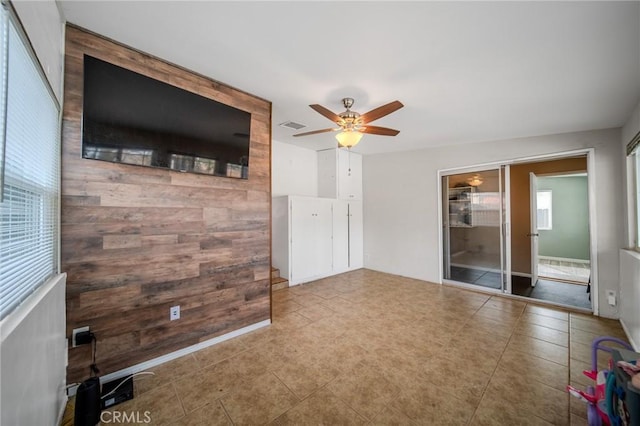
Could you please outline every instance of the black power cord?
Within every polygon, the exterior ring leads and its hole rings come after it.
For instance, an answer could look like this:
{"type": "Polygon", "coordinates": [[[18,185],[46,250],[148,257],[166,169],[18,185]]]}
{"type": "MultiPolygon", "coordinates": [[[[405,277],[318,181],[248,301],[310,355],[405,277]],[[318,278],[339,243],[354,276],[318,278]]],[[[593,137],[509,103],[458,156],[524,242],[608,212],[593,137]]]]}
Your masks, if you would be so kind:
{"type": "Polygon", "coordinates": [[[89,331],[78,332],[75,338],[76,345],[81,345],[93,343],[92,354],[92,363],[90,366],[90,371],[92,376],[97,376],[100,372],[97,366],[96,361],[97,343],[97,339],[94,333],[89,331]]]}
{"type": "Polygon", "coordinates": [[[96,361],[97,343],[97,339],[95,335],[95,334],[90,332],[93,343],[92,358],[92,363],[90,366],[90,370],[92,375],[96,377],[99,375],[100,371],[97,366],[96,361]]]}

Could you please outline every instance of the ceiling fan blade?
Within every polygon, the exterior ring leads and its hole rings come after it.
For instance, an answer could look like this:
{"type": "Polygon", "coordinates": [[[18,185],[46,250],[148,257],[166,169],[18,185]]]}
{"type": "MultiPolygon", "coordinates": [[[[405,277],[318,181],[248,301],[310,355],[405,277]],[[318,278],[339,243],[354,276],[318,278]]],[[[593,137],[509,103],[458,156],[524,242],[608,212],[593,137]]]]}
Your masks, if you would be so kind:
{"type": "Polygon", "coordinates": [[[387,136],[395,136],[400,133],[399,132],[399,131],[394,129],[383,127],[366,125],[360,132],[364,133],[387,136]]]}
{"type": "Polygon", "coordinates": [[[340,116],[334,113],[328,109],[320,105],[316,104],[311,104],[313,105],[309,105],[310,107],[320,114],[324,116],[334,122],[338,124],[342,124],[344,121],[340,116]]]}
{"type": "Polygon", "coordinates": [[[398,100],[394,101],[374,109],[360,116],[361,119],[364,124],[371,122],[387,115],[405,106],[398,100]]]}
{"type": "Polygon", "coordinates": [[[293,135],[294,137],[311,135],[316,134],[322,133],[339,130],[340,129],[329,128],[328,129],[324,129],[306,132],[293,135]]]}

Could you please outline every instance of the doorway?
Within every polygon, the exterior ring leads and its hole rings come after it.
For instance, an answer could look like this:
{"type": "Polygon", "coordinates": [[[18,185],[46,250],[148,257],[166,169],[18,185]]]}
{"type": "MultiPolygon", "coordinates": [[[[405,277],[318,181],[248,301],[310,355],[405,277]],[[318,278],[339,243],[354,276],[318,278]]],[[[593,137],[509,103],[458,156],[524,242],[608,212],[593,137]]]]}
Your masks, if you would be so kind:
{"type": "Polygon", "coordinates": [[[590,291],[591,267],[590,262],[589,210],[588,189],[588,176],[586,172],[586,157],[552,162],[535,163],[521,166],[529,170],[530,228],[528,235],[530,242],[531,278],[520,278],[514,282],[514,294],[591,310],[590,291]],[[544,170],[555,170],[554,172],[540,173],[544,170]]]}
{"type": "Polygon", "coordinates": [[[588,173],[588,164],[594,160],[591,149],[575,152],[528,159],[514,160],[501,165],[440,171],[441,182],[443,282],[509,294],[519,297],[532,298],[557,305],[573,307],[597,312],[597,300],[591,300],[591,291],[595,283],[595,263],[591,255],[596,253],[595,245],[591,238],[591,213],[595,205],[589,194],[595,183],[588,173]],[[480,224],[479,220],[473,221],[476,214],[494,218],[492,222],[480,224]],[[471,183],[478,175],[483,183],[474,187],[471,183]],[[562,206],[568,201],[574,208],[571,212],[562,206]],[[489,193],[494,193],[494,202],[490,201],[489,193]]]}

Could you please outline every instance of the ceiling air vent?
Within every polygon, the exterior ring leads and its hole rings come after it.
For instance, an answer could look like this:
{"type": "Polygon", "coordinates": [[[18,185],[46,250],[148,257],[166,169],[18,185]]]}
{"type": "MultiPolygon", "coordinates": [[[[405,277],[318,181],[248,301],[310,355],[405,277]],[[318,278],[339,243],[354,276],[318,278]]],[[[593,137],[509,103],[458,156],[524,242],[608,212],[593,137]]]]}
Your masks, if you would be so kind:
{"type": "Polygon", "coordinates": [[[291,121],[287,121],[279,124],[282,127],[288,128],[296,130],[299,130],[308,126],[298,123],[291,121]]]}

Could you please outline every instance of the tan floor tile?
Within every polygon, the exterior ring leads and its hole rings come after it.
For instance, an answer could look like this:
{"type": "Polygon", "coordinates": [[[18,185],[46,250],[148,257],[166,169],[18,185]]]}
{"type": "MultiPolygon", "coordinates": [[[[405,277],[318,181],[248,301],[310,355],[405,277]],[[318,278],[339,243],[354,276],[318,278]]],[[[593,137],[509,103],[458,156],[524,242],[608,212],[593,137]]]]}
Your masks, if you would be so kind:
{"type": "Polygon", "coordinates": [[[368,424],[374,426],[383,426],[381,425],[393,426],[418,425],[404,414],[392,408],[387,406],[368,424]]]}
{"type": "Polygon", "coordinates": [[[318,320],[322,318],[329,317],[334,314],[334,311],[320,304],[300,308],[297,312],[301,315],[312,321],[318,320]]]}
{"type": "Polygon", "coordinates": [[[492,321],[484,319],[482,325],[478,327],[478,323],[473,324],[469,323],[453,336],[452,341],[455,339],[462,340],[481,348],[485,351],[488,352],[500,354],[507,345],[510,339],[510,335],[500,332],[500,324],[495,324],[496,333],[491,331],[491,326],[494,325],[492,321]]]}
{"type": "Polygon", "coordinates": [[[515,373],[530,381],[537,381],[548,385],[561,391],[565,391],[568,380],[569,368],[551,361],[533,355],[510,349],[507,349],[500,360],[496,373],[501,374],[509,372],[515,373]]]}
{"type": "Polygon", "coordinates": [[[242,339],[231,339],[230,340],[224,341],[218,344],[208,347],[196,352],[194,355],[200,367],[205,367],[231,357],[245,350],[246,348],[242,339]]]}
{"type": "MultiPolygon", "coordinates": [[[[481,370],[482,369],[473,365],[485,362],[480,360],[474,361],[460,360],[455,357],[447,356],[449,357],[433,360],[429,365],[429,369],[427,373],[419,378],[418,388],[428,385],[455,396],[475,406],[479,403],[492,375],[493,371],[488,373],[481,370]]],[[[410,384],[407,388],[411,388],[410,384]]]]}
{"type": "Polygon", "coordinates": [[[591,332],[573,328],[571,328],[571,342],[575,342],[580,343],[587,345],[591,345],[595,339],[603,336],[597,333],[591,332]]]}
{"type": "Polygon", "coordinates": [[[234,340],[240,340],[247,349],[249,349],[257,346],[260,347],[267,342],[272,340],[276,338],[286,336],[286,332],[284,330],[271,326],[266,326],[243,335],[234,338],[234,340]]]}
{"type": "Polygon", "coordinates": [[[490,399],[485,397],[480,403],[470,424],[476,426],[512,425],[525,426],[547,426],[553,424],[539,417],[528,411],[523,411],[516,408],[508,401],[497,399],[490,399]]]}
{"type": "Polygon", "coordinates": [[[139,423],[145,423],[154,425],[171,424],[173,419],[178,419],[184,416],[185,412],[176,394],[174,387],[170,383],[155,388],[130,400],[112,407],[104,411],[112,413],[109,415],[102,413],[102,418],[112,420],[114,415],[125,413],[129,416],[134,416],[134,425],[139,419],[139,423]]]}
{"type": "Polygon", "coordinates": [[[391,407],[404,414],[413,420],[418,424],[431,425],[429,424],[448,425],[466,425],[473,415],[476,405],[468,402],[453,395],[446,393],[437,387],[426,383],[421,387],[401,392],[400,396],[391,403],[391,407]]]}
{"type": "Polygon", "coordinates": [[[145,371],[154,373],[153,375],[141,374],[133,378],[134,384],[134,395],[140,395],[159,386],[170,382],[176,379],[193,373],[201,368],[197,362],[194,354],[189,354],[145,371]]]}
{"type": "Polygon", "coordinates": [[[570,383],[579,388],[584,390],[588,386],[594,386],[594,381],[589,378],[583,374],[584,370],[591,371],[591,364],[580,361],[579,360],[571,359],[570,362],[570,383]]]}
{"type": "Polygon", "coordinates": [[[271,327],[284,331],[302,327],[309,324],[311,321],[296,312],[291,312],[280,315],[273,315],[271,327]]]}
{"type": "Polygon", "coordinates": [[[474,317],[479,316],[483,316],[498,322],[510,324],[516,322],[519,318],[521,316],[522,312],[518,310],[509,311],[492,307],[485,304],[474,315],[474,317]]]}
{"type": "Polygon", "coordinates": [[[507,322],[497,321],[481,316],[472,316],[460,330],[457,334],[463,334],[472,335],[476,334],[488,335],[502,338],[506,342],[512,334],[515,327],[515,322],[507,322]]]}
{"type": "Polygon", "coordinates": [[[199,426],[222,425],[233,425],[221,404],[220,401],[214,401],[192,412],[181,418],[171,422],[171,426],[199,426]]]}
{"type": "Polygon", "coordinates": [[[317,425],[361,425],[366,423],[366,420],[329,391],[325,389],[322,389],[307,398],[295,407],[285,413],[273,423],[281,425],[308,425],[312,424],[317,425]]]}
{"type": "Polygon", "coordinates": [[[321,305],[327,307],[335,312],[349,312],[354,308],[353,303],[339,296],[334,297],[321,301],[321,305]]]}
{"type": "Polygon", "coordinates": [[[538,325],[526,322],[520,322],[515,330],[515,333],[524,335],[549,342],[564,347],[568,347],[569,343],[569,333],[538,325]]]}
{"type": "Polygon", "coordinates": [[[588,426],[588,422],[586,418],[575,414],[571,413],[570,421],[570,425],[573,426],[588,426]]]}
{"type": "Polygon", "coordinates": [[[226,360],[210,366],[201,370],[200,372],[184,377],[173,382],[176,392],[186,412],[189,413],[214,401],[230,391],[238,384],[240,379],[235,370],[229,368],[229,360],[226,360]]]}
{"type": "Polygon", "coordinates": [[[520,317],[520,322],[525,322],[533,324],[550,328],[564,332],[569,332],[569,322],[565,320],[543,315],[536,314],[524,311],[526,312],[520,317]]]}
{"type": "Polygon", "coordinates": [[[298,403],[299,399],[281,382],[271,373],[266,373],[240,385],[233,391],[223,397],[221,401],[234,424],[248,424],[253,425],[258,424],[262,424],[270,422],[298,403]]]}
{"type": "MultiPolygon", "coordinates": [[[[586,419],[587,417],[588,408],[587,404],[574,397],[570,397],[570,413],[572,417],[581,417],[586,419]]],[[[575,386],[582,390],[586,390],[586,388],[580,388],[579,386],[575,386]]]]}
{"type": "Polygon", "coordinates": [[[484,395],[487,400],[506,401],[518,412],[529,412],[542,418],[554,424],[567,424],[569,420],[569,396],[566,391],[562,391],[536,381],[528,381],[518,373],[505,371],[495,373],[491,380],[484,395]]]}
{"type": "Polygon", "coordinates": [[[400,391],[400,387],[394,384],[388,379],[376,368],[370,366],[365,363],[360,363],[351,370],[339,376],[328,384],[326,388],[361,415],[370,420],[374,418],[400,391]]]}
{"type": "Polygon", "coordinates": [[[507,311],[512,312],[522,313],[524,311],[526,304],[525,302],[519,301],[497,296],[494,296],[486,302],[484,306],[507,311]]]}
{"type": "Polygon", "coordinates": [[[454,358],[465,369],[473,368],[481,371],[487,374],[492,374],[496,367],[507,343],[496,344],[496,346],[480,344],[469,338],[465,338],[455,337],[446,345],[442,347],[438,354],[442,358],[454,358]]]}
{"type": "MultiPolygon", "coordinates": [[[[577,360],[590,365],[592,364],[592,346],[590,343],[589,345],[571,341],[569,349],[570,353],[570,358],[577,360]]],[[[608,367],[608,363],[610,359],[610,355],[606,352],[601,350],[596,351],[597,357],[598,370],[603,369],[608,367]]]]}
{"type": "Polygon", "coordinates": [[[569,313],[566,311],[544,307],[536,305],[527,305],[525,312],[539,315],[551,317],[563,320],[568,322],[569,317],[569,313]]]}
{"type": "Polygon", "coordinates": [[[614,336],[624,338],[625,336],[624,331],[619,321],[590,315],[572,313],[570,316],[570,322],[572,328],[590,332],[601,335],[614,336]]]}
{"type": "Polygon", "coordinates": [[[320,358],[316,353],[311,352],[307,352],[298,356],[288,364],[274,370],[274,373],[298,398],[302,399],[324,386],[340,374],[340,370],[336,366],[329,363],[324,359],[320,358]]]}
{"type": "Polygon", "coordinates": [[[310,290],[310,292],[302,294],[297,294],[294,300],[296,302],[304,307],[308,307],[320,304],[327,300],[314,294],[310,290]]]}
{"type": "Polygon", "coordinates": [[[517,350],[517,351],[533,355],[565,366],[569,366],[569,349],[558,345],[534,338],[522,335],[515,334],[511,339],[507,347],[509,349],[517,350]]]}
{"type": "MultiPolygon", "coordinates": [[[[568,382],[582,390],[592,382],[580,373],[591,365],[591,340],[602,335],[625,336],[618,321],[571,313],[498,296],[492,296],[363,269],[272,293],[274,324],[154,368],[156,377],[135,377],[136,398],[116,407],[129,410],[151,410],[153,424],[186,425],[230,424],[232,417],[237,423],[312,424],[404,424],[560,424],[585,425],[586,406],[564,390],[568,382]]],[[[599,368],[604,368],[610,355],[598,352],[599,368]]]]}
{"type": "Polygon", "coordinates": [[[272,305],[272,310],[275,315],[281,315],[286,313],[298,311],[302,308],[302,305],[295,301],[293,297],[290,299],[286,299],[279,301],[274,301],[272,305]]]}

